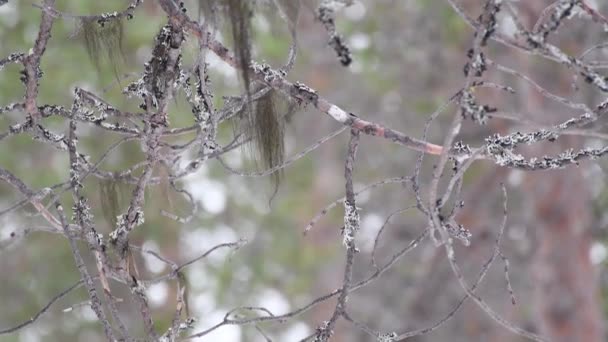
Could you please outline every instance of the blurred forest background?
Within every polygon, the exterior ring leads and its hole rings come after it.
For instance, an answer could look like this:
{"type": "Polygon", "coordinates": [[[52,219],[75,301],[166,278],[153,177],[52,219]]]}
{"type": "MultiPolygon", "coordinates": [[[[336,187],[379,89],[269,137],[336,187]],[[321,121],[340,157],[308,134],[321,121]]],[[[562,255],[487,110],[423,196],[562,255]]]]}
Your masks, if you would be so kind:
{"type": "MultiPolygon", "coordinates": [[[[277,314],[292,311],[341,286],[345,256],[339,229],[343,223],[342,206],[330,211],[304,236],[304,228],[326,205],[344,196],[344,161],[348,138],[346,131],[288,167],[275,197],[272,179],[235,176],[214,159],[180,183],[192,193],[200,209],[191,221],[184,224],[161,215],[161,209],[187,216],[190,204],[165,187],[150,187],[145,194],[145,223],[131,234],[131,244],[153,250],[171,260],[182,263],[220,243],[248,240],[240,249],[221,248],[185,270],[190,316],[197,318],[192,334],[219,323],[230,309],[240,306],[262,306],[277,314]]],[[[509,276],[517,304],[512,305],[501,261],[495,262],[478,292],[501,315],[518,326],[558,341],[603,341],[608,291],[608,274],[605,267],[608,192],[605,181],[607,162],[602,159],[558,170],[525,172],[479,161],[465,174],[462,199],[465,205],[457,220],[473,233],[470,247],[456,243],[457,260],[470,284],[492,252],[502,217],[501,182],[508,187],[508,218],[501,250],[509,261],[509,276]]],[[[298,57],[286,79],[305,83],[347,111],[421,139],[426,119],[460,89],[473,31],[446,1],[357,0],[337,13],[337,27],[352,51],[353,63],[343,68],[327,43],[327,33],[314,17],[313,6],[303,6],[297,27],[298,57]]],[[[42,59],[39,102],[70,106],[74,87],[91,90],[118,108],[137,110],[137,105],[120,92],[150,57],[154,37],[167,19],[156,1],[145,1],[123,28],[123,58],[116,69],[102,58],[98,70],[88,57],[75,21],[66,18],[55,21],[49,46],[42,59]]],[[[465,295],[446,261],[445,251],[426,239],[377,280],[351,294],[348,303],[352,318],[378,331],[399,333],[429,327],[445,317],[465,295]]],[[[81,279],[65,237],[35,229],[45,223],[32,207],[0,215],[0,331],[28,320],[54,296],[81,279]]],[[[478,90],[478,97],[497,110],[483,126],[466,119],[459,139],[477,146],[490,134],[547,127],[582,114],[546,98],[522,78],[490,68],[484,78],[516,89],[513,95],[492,88],[478,90]]],[[[88,294],[82,287],[58,301],[34,323],[12,334],[0,335],[1,342],[74,341],[105,341],[101,327],[88,304],[88,294]]],[[[68,180],[68,157],[26,135],[15,135],[0,142],[0,164],[36,190],[68,180]]],[[[574,77],[571,69],[490,41],[487,52],[495,62],[523,73],[552,93],[594,106],[606,96],[574,77]]],[[[360,194],[357,204],[362,210],[354,277],[358,281],[374,270],[370,262],[375,236],[391,213],[416,204],[410,185],[388,184],[360,194]]],[[[298,341],[313,333],[333,312],[335,301],[328,300],[282,323],[222,327],[196,341],[298,341]]],[[[386,178],[412,175],[418,154],[386,140],[362,135],[355,176],[356,190],[386,178]]],[[[452,318],[430,333],[412,337],[410,341],[525,341],[494,322],[469,300],[452,318]]],[[[270,2],[259,1],[253,21],[253,59],[279,68],[286,59],[291,40],[287,26],[270,2]]],[[[10,1],[0,8],[0,59],[15,51],[28,52],[36,37],[42,11],[29,1],[10,1]]],[[[302,108],[287,122],[286,155],[294,155],[341,125],[312,107],[302,108]]],[[[427,218],[412,209],[392,216],[379,241],[376,257],[382,263],[426,230],[427,218]]],[[[571,55],[580,56],[587,48],[606,41],[607,31],[583,14],[565,20],[550,41],[571,55]]],[[[606,146],[605,124],[600,121],[590,128],[562,136],[556,143],[541,143],[524,151],[526,155],[554,154],[569,147],[606,146]]],[[[148,285],[147,295],[159,332],[170,326],[175,308],[175,280],[148,285]]],[[[211,53],[207,54],[217,108],[223,107],[224,97],[242,94],[238,72],[211,53]]],[[[82,1],[56,0],[55,9],[74,14],[96,14],[124,9],[126,0],[82,1]]],[[[96,161],[118,138],[102,130],[81,125],[79,146],[96,161]]],[[[12,63],[0,72],[0,107],[21,100],[24,89],[18,81],[21,66],[12,63]]],[[[104,216],[101,181],[89,176],[83,189],[90,199],[99,233],[108,234],[113,228],[111,218],[104,216]]],[[[121,144],[102,165],[105,170],[116,171],[128,168],[144,158],[138,142],[121,144]]],[[[143,279],[152,279],[172,270],[150,254],[134,254],[143,279]]],[[[522,21],[531,27],[551,1],[512,1],[522,21]]],[[[432,125],[426,140],[440,145],[457,106],[452,104],[432,125]]],[[[372,337],[342,320],[336,327],[332,341],[371,341],[372,337]]],[[[171,104],[170,121],[176,128],[194,123],[182,94],[171,104]]],[[[233,150],[222,158],[233,170],[255,170],[246,148],[233,150]]],[[[135,306],[128,301],[117,304],[128,325],[144,332],[135,306]]],[[[23,199],[10,185],[0,182],[0,211],[23,199]]],[[[23,120],[23,112],[9,111],[0,115],[1,132],[23,120]]],[[[459,0],[471,17],[479,15],[483,1],[459,0]]],[[[233,124],[222,124],[217,138],[227,144],[236,132],[233,124]]],[[[67,121],[50,117],[44,124],[55,132],[67,132],[67,121]]],[[[425,157],[421,183],[427,186],[436,157],[425,157]]],[[[513,35],[514,23],[501,14],[498,31],[513,35]]],[[[585,57],[590,61],[606,60],[606,49],[598,49],[585,57]]],[[[128,298],[128,287],[111,283],[114,296],[128,298]]],[[[198,1],[184,1],[190,15],[196,19],[198,1]]],[[[194,43],[184,49],[185,62],[196,58],[194,43]]],[[[608,16],[608,3],[586,1],[608,16]]],[[[119,185],[120,193],[127,199],[134,186],[119,185]]],[[[231,46],[228,31],[220,30],[219,39],[231,46]]],[[[91,271],[95,261],[87,254],[91,271]]]]}

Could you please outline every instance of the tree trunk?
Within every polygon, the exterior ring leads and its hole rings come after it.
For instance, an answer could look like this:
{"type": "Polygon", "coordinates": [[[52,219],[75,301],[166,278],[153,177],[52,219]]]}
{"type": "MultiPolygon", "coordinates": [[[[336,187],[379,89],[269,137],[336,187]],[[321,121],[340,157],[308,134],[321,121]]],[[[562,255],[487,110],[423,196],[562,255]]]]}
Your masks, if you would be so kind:
{"type": "Polygon", "coordinates": [[[591,241],[590,230],[590,203],[581,172],[571,169],[551,172],[551,176],[539,173],[529,178],[534,182],[535,205],[534,209],[537,219],[536,227],[529,227],[536,231],[538,239],[538,247],[534,263],[534,275],[536,298],[535,306],[539,315],[541,333],[551,341],[557,342],[592,341],[605,341],[596,274],[589,255],[591,241]]]}

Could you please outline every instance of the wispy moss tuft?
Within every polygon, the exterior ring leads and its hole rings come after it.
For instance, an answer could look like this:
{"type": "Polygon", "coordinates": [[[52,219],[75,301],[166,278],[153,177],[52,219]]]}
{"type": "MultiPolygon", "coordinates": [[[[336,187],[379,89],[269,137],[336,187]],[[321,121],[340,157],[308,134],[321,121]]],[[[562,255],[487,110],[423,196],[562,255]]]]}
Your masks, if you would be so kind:
{"type": "Polygon", "coordinates": [[[100,186],[100,193],[99,191],[102,213],[108,224],[113,228],[116,224],[117,218],[120,213],[120,190],[118,185],[116,181],[112,180],[100,180],[99,184],[100,186]]]}
{"type": "Polygon", "coordinates": [[[251,21],[253,14],[251,3],[251,0],[227,0],[227,13],[230,23],[234,46],[235,54],[239,64],[240,73],[243,80],[248,99],[250,98],[250,77],[249,66],[251,59],[251,44],[252,30],[251,21]]]}
{"type": "Polygon", "coordinates": [[[122,47],[123,41],[123,25],[122,20],[118,18],[106,21],[101,21],[96,18],[83,18],[80,23],[81,25],[81,36],[83,40],[90,59],[99,72],[101,63],[100,63],[102,56],[106,58],[112,67],[117,76],[119,63],[125,60],[122,47]]]}
{"type": "MultiPolygon", "coordinates": [[[[284,160],[284,124],[281,115],[277,110],[275,99],[276,95],[274,90],[271,90],[256,102],[255,109],[255,115],[252,116],[250,126],[252,130],[251,135],[253,138],[259,158],[265,168],[270,169],[282,164],[284,160]]],[[[280,172],[276,172],[275,175],[280,176],[280,172]]]]}

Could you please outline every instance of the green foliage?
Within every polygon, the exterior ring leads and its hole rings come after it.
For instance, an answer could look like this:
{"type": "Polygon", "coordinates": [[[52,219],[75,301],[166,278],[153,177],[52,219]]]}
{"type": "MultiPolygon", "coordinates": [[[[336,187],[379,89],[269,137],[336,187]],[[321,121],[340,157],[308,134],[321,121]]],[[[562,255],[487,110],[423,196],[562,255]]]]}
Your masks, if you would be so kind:
{"type": "Polygon", "coordinates": [[[282,63],[285,58],[285,53],[289,48],[290,40],[283,36],[275,34],[277,33],[272,31],[267,32],[256,32],[256,36],[258,39],[257,46],[259,49],[261,57],[265,60],[270,64],[278,63],[282,63]]]}
{"type": "Polygon", "coordinates": [[[444,5],[439,13],[441,22],[445,24],[442,26],[445,37],[445,43],[448,44],[458,45],[467,31],[468,27],[466,23],[460,18],[458,14],[453,11],[448,5],[444,5]]]}
{"type": "Polygon", "coordinates": [[[432,113],[437,106],[438,105],[436,100],[428,98],[420,98],[413,101],[413,108],[417,114],[426,115],[429,113],[432,113]]]}

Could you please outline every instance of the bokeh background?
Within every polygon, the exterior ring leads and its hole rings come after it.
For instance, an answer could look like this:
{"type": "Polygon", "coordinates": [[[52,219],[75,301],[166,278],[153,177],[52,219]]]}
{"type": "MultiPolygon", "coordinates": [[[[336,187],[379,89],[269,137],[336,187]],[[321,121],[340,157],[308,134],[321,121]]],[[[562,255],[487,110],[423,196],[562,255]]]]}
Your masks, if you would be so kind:
{"type": "MultiPolygon", "coordinates": [[[[161,208],[186,216],[191,208],[181,196],[159,186],[146,191],[146,222],[131,235],[131,243],[154,250],[179,264],[222,242],[246,239],[250,242],[236,252],[221,249],[186,269],[190,314],[198,319],[194,333],[218,323],[227,311],[237,306],[260,305],[278,315],[295,309],[341,286],[345,252],[340,234],[343,217],[341,206],[331,211],[304,237],[304,227],[321,209],[344,194],[343,166],[348,136],[343,133],[287,168],[275,198],[270,178],[247,178],[232,174],[215,160],[208,161],[201,170],[180,182],[193,193],[199,209],[193,221],[183,225],[160,215],[161,208]]],[[[500,260],[493,266],[478,293],[498,312],[517,325],[535,332],[575,329],[600,332],[579,341],[600,341],[606,309],[606,208],[605,160],[599,160],[555,171],[530,173],[498,167],[489,162],[477,162],[464,177],[463,191],[464,209],[457,219],[473,233],[471,247],[457,246],[457,259],[470,283],[492,252],[502,216],[501,182],[507,184],[509,214],[502,249],[510,263],[509,274],[518,304],[512,305],[500,260]]],[[[298,27],[299,58],[287,79],[306,83],[335,103],[361,117],[420,138],[427,117],[459,90],[464,78],[462,70],[474,33],[445,1],[361,0],[339,12],[337,24],[353,54],[353,65],[344,69],[327,45],[327,34],[308,7],[303,7],[298,27]]],[[[140,72],[151,53],[153,38],[167,18],[154,1],[146,1],[124,27],[123,58],[118,65],[119,83],[114,69],[104,58],[99,69],[89,60],[75,21],[68,18],[56,21],[43,61],[39,103],[70,105],[72,91],[76,85],[97,93],[118,108],[136,110],[137,102],[120,95],[131,74],[140,72]]],[[[378,280],[352,294],[348,304],[352,317],[376,330],[402,332],[427,327],[442,319],[464,295],[449,267],[443,249],[426,240],[378,280]]],[[[30,206],[0,217],[0,328],[6,328],[28,319],[54,296],[80,279],[66,239],[43,231],[23,235],[24,229],[45,224],[30,206]],[[9,237],[14,231],[25,236],[17,241],[9,237]]],[[[466,120],[460,139],[479,146],[487,135],[547,126],[581,114],[541,97],[529,84],[512,75],[490,70],[487,79],[515,88],[516,95],[493,89],[479,89],[477,96],[500,111],[483,126],[466,120]]],[[[105,340],[93,312],[86,306],[87,292],[81,288],[55,304],[43,318],[14,334],[0,336],[0,342],[99,341],[105,340]]],[[[68,180],[68,157],[24,134],[0,141],[0,165],[17,175],[35,190],[68,180]]],[[[526,74],[549,91],[592,106],[603,100],[603,95],[573,77],[573,72],[558,64],[490,42],[487,53],[495,61],[526,74]]],[[[390,213],[415,204],[410,186],[385,185],[357,197],[362,217],[355,271],[356,281],[373,271],[369,260],[376,234],[390,213]]],[[[363,135],[355,170],[356,188],[387,178],[412,175],[417,154],[385,140],[363,135]]],[[[410,341],[517,341],[521,340],[496,324],[472,303],[468,303],[439,329],[410,341]]],[[[27,1],[11,1],[0,7],[0,58],[12,52],[27,52],[35,40],[41,12],[27,1]]],[[[271,3],[260,1],[254,20],[254,59],[279,67],[286,60],[291,35],[271,3]]],[[[293,155],[341,126],[313,108],[300,108],[287,125],[287,155],[293,155]]],[[[377,259],[384,262],[426,228],[426,218],[414,209],[392,217],[378,245],[377,259]]],[[[550,41],[574,56],[607,38],[606,31],[582,14],[565,21],[550,41]]],[[[332,299],[284,323],[259,325],[275,341],[296,341],[308,335],[334,312],[332,299]]],[[[239,95],[242,91],[237,72],[212,54],[208,55],[216,106],[223,106],[223,96],[239,95]]],[[[176,282],[162,282],[147,289],[157,328],[169,328],[175,306],[176,282]]],[[[556,142],[526,148],[526,155],[555,154],[569,147],[604,146],[601,121],[588,129],[598,134],[565,135],[556,142]]],[[[95,14],[125,8],[125,0],[83,1],[57,0],[56,9],[73,14],[95,14]]],[[[80,124],[80,147],[96,161],[118,137],[80,124]]],[[[0,107],[20,100],[24,92],[15,63],[0,71],[0,107]]],[[[143,159],[139,144],[126,144],[112,153],[102,168],[114,171],[128,168],[143,159]]],[[[265,341],[253,326],[224,326],[201,341],[265,341]]],[[[102,212],[99,180],[89,177],[84,188],[92,202],[98,231],[108,234],[112,223],[102,212]]],[[[513,2],[523,22],[530,27],[550,1],[513,2]]],[[[432,124],[427,140],[440,144],[457,106],[452,105],[432,124]]],[[[135,255],[145,280],[171,271],[151,256],[135,255]]],[[[181,94],[171,108],[170,119],[173,126],[186,126],[194,122],[181,94]]],[[[342,321],[336,328],[334,341],[371,341],[371,337],[342,321]]],[[[225,155],[226,163],[238,170],[254,170],[247,147],[225,155]]],[[[133,303],[126,301],[118,305],[128,324],[144,333],[133,303]]],[[[22,199],[9,185],[0,182],[0,210],[22,199]]],[[[0,115],[0,132],[23,119],[22,113],[10,112],[0,115]]],[[[228,143],[236,131],[233,122],[220,126],[220,142],[228,143]]],[[[479,14],[483,1],[462,0],[463,6],[473,18],[479,14]]],[[[432,170],[433,157],[424,160],[422,175],[423,196],[432,170]]],[[[63,119],[45,119],[45,125],[57,132],[66,132],[67,124],[63,119]]],[[[514,23],[501,14],[498,30],[512,35],[514,23]]],[[[186,63],[196,58],[195,45],[189,42],[184,54],[186,63]]],[[[115,296],[129,298],[127,287],[112,283],[115,296]]],[[[120,184],[124,211],[132,185],[120,184]]],[[[599,62],[607,56],[600,48],[586,58],[599,62]]],[[[197,16],[197,1],[185,1],[191,15],[197,16]]],[[[229,33],[221,28],[217,35],[230,46],[229,33]]],[[[587,1],[603,13],[608,13],[608,5],[587,1]]]]}

